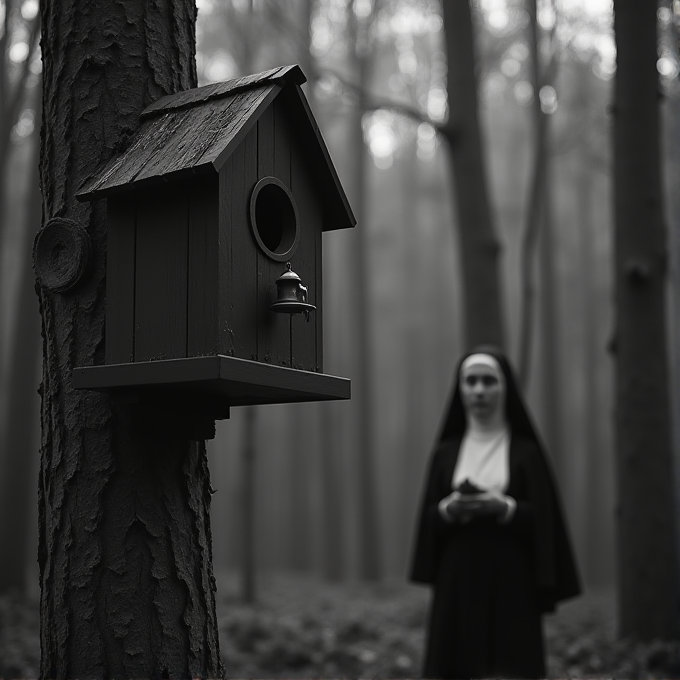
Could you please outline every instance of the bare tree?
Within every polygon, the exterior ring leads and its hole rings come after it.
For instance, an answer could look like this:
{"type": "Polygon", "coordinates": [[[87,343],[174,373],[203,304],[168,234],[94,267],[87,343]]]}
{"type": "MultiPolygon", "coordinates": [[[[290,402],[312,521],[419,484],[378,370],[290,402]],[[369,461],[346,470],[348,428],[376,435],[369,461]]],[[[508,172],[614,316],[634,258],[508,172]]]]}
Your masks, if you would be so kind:
{"type": "Polygon", "coordinates": [[[442,130],[450,146],[462,257],[461,266],[462,272],[466,339],[469,346],[481,343],[493,343],[503,347],[505,340],[499,280],[499,261],[500,246],[494,231],[485,169],[478,109],[478,87],[476,74],[475,35],[470,4],[466,1],[442,2],[448,64],[447,83],[449,117],[442,130]]]}

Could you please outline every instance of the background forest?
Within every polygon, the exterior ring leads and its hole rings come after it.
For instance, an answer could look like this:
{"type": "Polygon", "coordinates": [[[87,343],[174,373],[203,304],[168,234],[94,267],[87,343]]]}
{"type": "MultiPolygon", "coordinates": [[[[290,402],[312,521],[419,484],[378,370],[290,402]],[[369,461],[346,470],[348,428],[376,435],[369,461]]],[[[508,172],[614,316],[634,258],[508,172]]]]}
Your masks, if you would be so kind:
{"type": "MultiPolygon", "coordinates": [[[[216,438],[208,443],[211,473],[214,564],[219,583],[245,600],[259,599],[261,585],[274,573],[337,584],[377,581],[387,584],[405,581],[425,467],[452,384],[453,369],[470,336],[463,265],[465,259],[459,203],[466,190],[464,173],[454,183],[450,135],[445,127],[453,94],[447,91],[447,62],[453,53],[445,35],[441,3],[430,0],[198,0],[198,85],[225,80],[285,64],[299,63],[309,81],[303,86],[359,223],[355,229],[324,235],[325,372],[353,379],[351,402],[239,408],[218,424],[216,438]]],[[[477,0],[472,2],[479,112],[492,228],[500,246],[501,315],[505,344],[524,381],[528,400],[554,464],[588,596],[611,601],[615,578],[613,435],[613,369],[610,348],[613,332],[611,101],[616,54],[610,0],[540,0],[535,6],[522,0],[477,0]]],[[[36,490],[39,432],[40,328],[29,253],[40,222],[37,180],[40,69],[38,0],[5,0],[0,49],[0,551],[0,593],[15,588],[36,595],[36,490]]],[[[680,246],[680,203],[675,188],[680,178],[680,63],[677,53],[680,1],[658,3],[659,75],[662,93],[663,143],[672,284],[668,310],[672,330],[680,329],[680,296],[676,295],[680,246]]],[[[680,424],[680,399],[674,400],[674,424],[680,424]]],[[[678,367],[678,342],[672,343],[672,365],[678,367]]]]}

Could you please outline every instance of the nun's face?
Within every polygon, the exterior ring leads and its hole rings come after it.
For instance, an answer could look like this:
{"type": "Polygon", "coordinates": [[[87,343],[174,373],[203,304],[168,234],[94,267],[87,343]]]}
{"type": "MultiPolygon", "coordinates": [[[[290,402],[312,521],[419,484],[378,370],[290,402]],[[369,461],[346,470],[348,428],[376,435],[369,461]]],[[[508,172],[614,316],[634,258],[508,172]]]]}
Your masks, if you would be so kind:
{"type": "Polygon", "coordinates": [[[492,367],[482,364],[473,364],[462,370],[460,388],[463,405],[467,413],[479,420],[490,420],[497,416],[503,405],[504,391],[504,386],[499,375],[492,367]]]}

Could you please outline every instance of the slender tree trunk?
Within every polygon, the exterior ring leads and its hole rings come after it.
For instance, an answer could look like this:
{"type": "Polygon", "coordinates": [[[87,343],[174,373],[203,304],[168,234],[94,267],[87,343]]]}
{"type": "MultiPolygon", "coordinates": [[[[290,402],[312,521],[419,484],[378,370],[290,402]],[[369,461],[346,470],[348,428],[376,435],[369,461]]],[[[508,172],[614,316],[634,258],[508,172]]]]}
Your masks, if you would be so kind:
{"type": "MultiPolygon", "coordinates": [[[[424,315],[420,313],[427,298],[423,294],[424,287],[416,281],[411,281],[404,293],[404,303],[408,313],[404,313],[403,356],[404,387],[405,391],[402,429],[403,437],[402,441],[403,461],[399,478],[399,494],[397,504],[400,512],[394,516],[399,519],[399,528],[396,532],[397,539],[401,541],[405,531],[410,533],[414,528],[410,525],[414,518],[414,510],[417,506],[419,490],[415,482],[420,472],[423,441],[421,435],[425,412],[423,381],[423,368],[417,357],[424,357],[423,324],[424,315]]],[[[401,211],[405,228],[400,272],[425,272],[428,268],[420,254],[424,248],[420,241],[416,192],[418,192],[416,142],[412,142],[405,148],[401,161],[401,211]]],[[[404,545],[405,554],[410,546],[404,545]]]]}
{"type": "Polygon", "coordinates": [[[242,514],[241,535],[241,589],[243,601],[249,604],[253,603],[257,600],[256,589],[255,529],[255,468],[257,447],[256,440],[258,409],[254,406],[247,406],[245,410],[244,432],[243,436],[242,459],[243,483],[241,491],[242,514]]]}
{"type": "Polygon", "coordinates": [[[288,448],[287,466],[290,532],[287,542],[288,552],[288,565],[293,571],[304,572],[311,568],[310,538],[312,529],[311,523],[310,500],[311,469],[308,458],[309,437],[313,435],[306,425],[304,415],[306,405],[295,405],[287,411],[290,416],[286,425],[287,429],[286,439],[288,448]]]}
{"type": "Polygon", "coordinates": [[[325,578],[332,582],[339,582],[344,578],[346,570],[345,543],[345,526],[343,510],[343,477],[338,454],[338,420],[332,409],[334,405],[322,403],[320,407],[320,417],[322,450],[318,453],[324,458],[321,465],[322,479],[322,506],[321,510],[323,514],[322,535],[322,568],[325,578]]]}
{"type": "MultiPolygon", "coordinates": [[[[38,397],[37,392],[39,381],[38,359],[40,348],[40,320],[31,261],[31,249],[33,237],[41,222],[41,199],[39,186],[38,161],[40,148],[39,135],[34,133],[30,183],[26,196],[27,206],[21,255],[21,270],[17,315],[11,347],[12,357],[8,370],[9,396],[7,414],[0,450],[0,457],[4,458],[0,483],[0,546],[12,546],[11,550],[6,550],[0,560],[0,593],[15,589],[24,591],[30,538],[35,539],[35,530],[31,525],[32,514],[29,507],[29,499],[34,499],[31,493],[34,483],[34,465],[37,455],[34,434],[38,426],[38,397]]],[[[40,86],[35,85],[35,111],[40,109],[40,86]]]]}
{"type": "MultiPolygon", "coordinates": [[[[581,299],[581,323],[583,327],[583,391],[581,395],[584,423],[583,427],[585,448],[582,454],[581,477],[577,477],[581,491],[576,510],[578,524],[584,531],[584,574],[586,583],[604,587],[610,579],[612,557],[605,537],[611,534],[605,522],[608,515],[607,494],[602,491],[608,487],[607,470],[608,451],[603,441],[600,424],[608,420],[601,402],[602,364],[601,359],[604,343],[600,340],[602,323],[599,317],[600,311],[602,274],[601,258],[597,250],[597,234],[600,229],[594,220],[595,192],[594,182],[595,174],[589,162],[588,140],[586,138],[578,148],[580,160],[576,168],[575,188],[576,213],[579,235],[579,295],[581,299]]],[[[575,106],[582,106],[585,111],[594,96],[592,63],[578,64],[575,106]]]]}
{"type": "Polygon", "coordinates": [[[467,345],[472,346],[481,343],[493,343],[502,347],[505,341],[499,280],[499,264],[500,246],[494,232],[484,161],[478,111],[478,99],[473,25],[469,0],[458,0],[442,3],[448,62],[447,81],[449,117],[443,131],[449,141],[459,226],[466,338],[467,345]]]}
{"type": "Polygon", "coordinates": [[[195,5],[193,0],[160,0],[151,4],[132,0],[64,0],[58,3],[42,3],[44,81],[41,168],[44,219],[65,218],[87,230],[92,247],[92,268],[76,287],[60,294],[44,287],[40,293],[43,335],[42,436],[39,493],[39,559],[41,590],[41,678],[106,678],[217,677],[223,674],[219,655],[209,515],[210,491],[205,442],[192,442],[185,433],[181,414],[143,412],[97,393],[71,389],[72,367],[100,363],[104,352],[106,225],[104,205],[76,203],[75,192],[138,126],[140,110],[160,96],[195,86],[195,5]]]}
{"type": "MultiPolygon", "coordinates": [[[[670,252],[671,328],[671,347],[672,385],[680,384],[680,196],[675,189],[680,183],[680,98],[677,94],[666,100],[666,122],[668,129],[669,150],[668,154],[673,161],[670,165],[670,169],[666,184],[670,205],[670,217],[671,225],[669,237],[670,252]]],[[[680,498],[680,394],[677,389],[672,391],[671,401],[674,442],[674,457],[676,465],[676,497],[680,498]]],[[[677,38],[680,38],[680,32],[677,28],[677,38]]],[[[680,533],[677,541],[680,546],[680,533]]]]}
{"type": "MultiPolygon", "coordinates": [[[[319,464],[321,487],[321,567],[324,577],[331,582],[340,582],[345,576],[345,532],[343,506],[343,475],[339,464],[338,421],[334,414],[337,404],[329,403],[319,403],[314,411],[319,425],[319,439],[321,446],[317,454],[320,458],[319,464]]],[[[307,27],[307,40],[300,58],[303,69],[308,79],[306,86],[306,95],[312,110],[316,112],[315,86],[318,78],[318,71],[311,49],[312,23],[317,0],[302,0],[302,25],[307,27]]],[[[335,333],[327,327],[324,334],[326,356],[332,356],[334,352],[335,333]]],[[[326,259],[327,271],[332,263],[326,259]]],[[[323,322],[328,325],[329,319],[326,315],[323,322]]]]}
{"type": "MultiPolygon", "coordinates": [[[[259,449],[257,443],[257,432],[261,422],[260,411],[255,405],[246,408],[242,446],[241,515],[241,560],[240,564],[241,580],[241,596],[244,602],[251,604],[257,601],[257,566],[255,532],[256,522],[255,516],[257,501],[256,467],[259,456],[259,449]]],[[[253,32],[256,25],[254,0],[246,0],[245,7],[246,18],[242,26],[243,38],[240,42],[240,60],[239,65],[240,75],[244,76],[252,73],[255,59],[253,32]]]]}
{"type": "MultiPolygon", "coordinates": [[[[7,232],[7,222],[9,218],[8,202],[10,198],[7,194],[9,163],[11,154],[12,132],[26,103],[26,91],[30,73],[29,66],[37,48],[40,32],[39,19],[35,18],[29,22],[24,22],[14,0],[4,0],[3,19],[0,35],[0,244],[7,232]],[[13,36],[19,35],[24,29],[29,48],[24,64],[13,67],[9,59],[9,48],[13,36]]],[[[3,360],[5,356],[5,333],[0,331],[0,385],[6,385],[10,381],[5,376],[6,366],[3,360]]],[[[0,390],[0,404],[4,408],[3,396],[0,390]]],[[[0,428],[3,418],[7,413],[0,413],[0,428]]]]}
{"type": "Polygon", "coordinates": [[[675,521],[677,509],[674,501],[666,311],[667,277],[667,237],[664,222],[660,155],[659,90],[657,69],[657,20],[655,3],[640,3],[635,0],[614,0],[617,59],[614,118],[614,169],[616,335],[615,352],[616,378],[616,445],[619,635],[643,640],[680,638],[680,603],[675,521]]]}
{"type": "Polygon", "coordinates": [[[353,381],[353,409],[358,427],[358,444],[356,448],[356,467],[359,509],[360,576],[367,580],[377,580],[381,575],[380,540],[375,462],[375,415],[373,399],[373,362],[371,342],[371,319],[368,306],[370,297],[368,267],[368,250],[369,246],[366,198],[366,151],[363,136],[362,120],[367,108],[367,95],[370,78],[370,38],[368,28],[371,18],[360,20],[354,10],[351,0],[346,6],[350,22],[352,65],[358,81],[357,95],[358,101],[351,122],[351,147],[354,151],[354,166],[352,170],[351,194],[357,225],[351,236],[352,277],[348,281],[351,291],[355,322],[354,328],[357,364],[357,371],[353,381]]]}
{"type": "MultiPolygon", "coordinates": [[[[548,83],[548,72],[552,70],[552,65],[543,66],[540,59],[538,18],[536,0],[528,0],[527,7],[529,18],[529,42],[531,58],[531,83],[534,95],[532,104],[534,139],[533,154],[526,221],[522,242],[521,261],[522,292],[520,314],[520,333],[518,343],[518,378],[525,390],[529,380],[534,332],[535,302],[535,255],[542,223],[545,229],[549,230],[551,225],[547,222],[550,218],[548,175],[548,116],[542,109],[540,94],[542,87],[548,83]]],[[[544,330],[548,330],[548,337],[543,339],[551,342],[549,330],[545,324],[552,323],[554,317],[551,307],[554,297],[550,264],[542,261],[541,280],[543,288],[542,305],[544,330]]],[[[550,249],[551,235],[547,234],[543,240],[542,258],[551,255],[550,249]]],[[[545,356],[544,369],[553,357],[545,356]]]]}
{"type": "Polygon", "coordinates": [[[541,360],[540,388],[543,417],[543,431],[547,446],[559,477],[566,474],[565,467],[568,463],[562,460],[561,399],[562,390],[558,387],[563,384],[560,372],[561,362],[560,358],[559,299],[557,288],[556,263],[556,252],[552,214],[550,175],[551,166],[546,149],[546,157],[544,163],[544,178],[541,236],[539,240],[539,269],[541,286],[540,303],[539,336],[541,340],[540,354],[541,360]]]}

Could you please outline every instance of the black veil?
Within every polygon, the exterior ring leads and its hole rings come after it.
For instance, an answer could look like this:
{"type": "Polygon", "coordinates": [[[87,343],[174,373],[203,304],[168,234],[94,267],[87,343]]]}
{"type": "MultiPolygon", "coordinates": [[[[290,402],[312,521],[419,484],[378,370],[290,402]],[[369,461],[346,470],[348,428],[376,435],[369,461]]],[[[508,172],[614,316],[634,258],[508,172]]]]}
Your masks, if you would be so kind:
{"type": "Polygon", "coordinates": [[[466,418],[461,396],[459,376],[462,363],[471,355],[481,353],[490,355],[497,361],[504,375],[506,384],[506,396],[505,405],[507,422],[513,433],[532,439],[543,449],[538,436],[518,387],[516,378],[507,358],[498,348],[492,345],[480,345],[463,355],[457,365],[453,393],[449,400],[449,407],[445,414],[437,441],[439,442],[462,435],[466,428],[466,418]]]}

